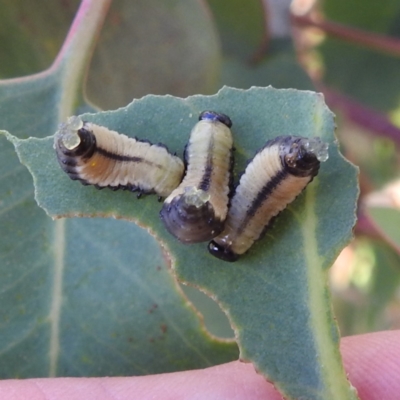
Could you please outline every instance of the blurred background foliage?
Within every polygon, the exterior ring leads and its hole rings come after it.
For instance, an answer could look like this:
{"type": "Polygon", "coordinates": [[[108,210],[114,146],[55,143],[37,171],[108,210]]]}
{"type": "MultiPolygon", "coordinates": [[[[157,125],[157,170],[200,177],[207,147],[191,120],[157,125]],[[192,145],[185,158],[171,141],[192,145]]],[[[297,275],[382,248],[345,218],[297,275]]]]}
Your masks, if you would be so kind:
{"type": "MultiPolygon", "coordinates": [[[[295,88],[322,91],[330,108],[337,114],[337,133],[344,155],[360,168],[360,184],[359,221],[355,229],[355,240],[340,256],[330,272],[337,318],[343,335],[379,330],[400,328],[400,171],[398,147],[400,142],[400,3],[396,0],[359,0],[351,2],[344,0],[184,0],[114,0],[98,42],[87,77],[87,98],[100,109],[111,109],[126,105],[133,99],[149,94],[168,94],[184,97],[195,93],[212,94],[224,85],[242,88],[271,85],[277,88],[295,88]]],[[[59,51],[80,2],[76,0],[39,0],[35,2],[0,0],[0,79],[6,79],[39,72],[49,67],[59,51]]],[[[228,324],[210,300],[193,289],[186,290],[205,317],[206,324],[214,334],[231,337],[228,324]]]]}

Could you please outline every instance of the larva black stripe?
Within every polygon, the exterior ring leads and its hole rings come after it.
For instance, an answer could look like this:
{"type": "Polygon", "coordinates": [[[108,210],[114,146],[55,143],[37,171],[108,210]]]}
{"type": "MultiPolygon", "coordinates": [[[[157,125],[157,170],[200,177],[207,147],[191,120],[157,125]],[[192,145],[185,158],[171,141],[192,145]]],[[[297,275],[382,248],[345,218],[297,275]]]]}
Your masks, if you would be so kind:
{"type": "Polygon", "coordinates": [[[179,184],[182,178],[184,167],[182,161],[177,157],[169,153],[165,145],[153,145],[145,140],[137,140],[95,124],[83,122],[79,117],[71,117],[66,124],[62,125],[55,136],[55,147],[58,160],[61,167],[73,180],[79,180],[85,184],[90,184],[100,188],[108,187],[115,191],[120,188],[129,190],[136,189],[141,193],[156,193],[160,196],[165,197],[171,193],[179,184]]]}
{"type": "Polygon", "coordinates": [[[318,172],[320,161],[326,161],[328,157],[327,148],[329,147],[318,138],[306,138],[290,136],[283,136],[269,141],[255,156],[248,164],[232,199],[231,205],[225,225],[224,231],[210,242],[209,249],[211,254],[225,261],[235,261],[250,248],[254,241],[260,238],[275,217],[280,212],[299,195],[318,172]]]}
{"type": "MultiPolygon", "coordinates": [[[[140,157],[133,157],[121,155],[116,154],[108,152],[107,150],[100,148],[96,148],[96,152],[109,159],[112,160],[124,162],[131,162],[140,163],[142,162],[152,166],[156,164],[147,161],[140,157]]],[[[156,167],[161,167],[159,166],[158,166],[156,167]]]]}
{"type": "Polygon", "coordinates": [[[203,190],[204,191],[208,191],[210,187],[211,180],[211,176],[213,171],[213,158],[212,153],[213,155],[214,140],[215,139],[211,138],[208,151],[206,166],[204,173],[199,184],[199,189],[203,190]]]}
{"type": "Polygon", "coordinates": [[[133,157],[127,156],[111,153],[106,150],[101,148],[97,148],[96,151],[103,156],[112,160],[127,162],[135,162],[140,163],[138,162],[143,162],[143,159],[139,157],[133,157]]]}
{"type": "Polygon", "coordinates": [[[256,211],[265,200],[269,196],[270,196],[279,184],[286,178],[287,174],[286,170],[281,170],[273,177],[272,177],[270,181],[266,183],[258,193],[256,197],[251,205],[250,209],[247,210],[246,213],[248,217],[253,217],[256,211]]]}
{"type": "Polygon", "coordinates": [[[250,207],[246,212],[246,217],[240,227],[238,227],[238,234],[242,233],[246,226],[249,220],[254,217],[257,211],[263,203],[285,179],[287,176],[287,172],[283,169],[276,174],[271,180],[266,183],[258,193],[254,199],[250,207]]]}
{"type": "Polygon", "coordinates": [[[229,127],[231,123],[229,117],[210,111],[206,111],[201,114],[198,122],[193,129],[188,143],[185,148],[184,156],[187,167],[186,174],[182,182],[165,201],[160,214],[161,218],[169,232],[184,243],[194,243],[208,240],[215,236],[222,231],[227,212],[230,188],[229,184],[231,180],[232,137],[229,127]]]}

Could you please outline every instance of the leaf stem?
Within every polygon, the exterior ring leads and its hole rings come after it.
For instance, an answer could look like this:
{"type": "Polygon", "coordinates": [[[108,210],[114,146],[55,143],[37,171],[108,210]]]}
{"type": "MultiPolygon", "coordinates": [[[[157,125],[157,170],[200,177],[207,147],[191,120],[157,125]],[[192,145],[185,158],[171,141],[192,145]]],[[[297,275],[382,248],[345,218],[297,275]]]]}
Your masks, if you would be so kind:
{"type": "Polygon", "coordinates": [[[357,219],[357,223],[355,227],[355,231],[356,235],[362,235],[366,236],[371,239],[378,240],[382,240],[382,236],[381,232],[379,232],[374,224],[369,217],[364,211],[360,211],[358,214],[357,219]]]}
{"type": "Polygon", "coordinates": [[[323,20],[318,21],[309,15],[300,16],[291,14],[292,23],[298,26],[309,26],[318,28],[329,35],[342,39],[349,42],[373,49],[380,52],[387,53],[394,56],[400,56],[400,41],[399,39],[378,34],[351,27],[331,21],[323,20]]]}
{"type": "Polygon", "coordinates": [[[62,86],[59,110],[59,120],[63,120],[67,117],[72,114],[74,109],[82,99],[83,95],[80,88],[84,86],[85,77],[90,58],[91,58],[97,38],[99,34],[109,7],[112,0],[82,0],[81,4],[64,43],[56,59],[49,71],[62,70],[62,86]]]}
{"type": "MultiPolygon", "coordinates": [[[[72,114],[78,103],[82,101],[85,76],[96,40],[99,34],[109,7],[111,0],[82,0],[80,7],[70,29],[62,48],[54,62],[46,73],[60,74],[60,99],[58,107],[58,120],[62,121],[72,114]]],[[[49,376],[56,376],[60,350],[59,337],[60,333],[59,328],[62,303],[63,279],[65,263],[64,255],[65,251],[65,220],[55,222],[55,251],[53,285],[51,308],[49,317],[51,327],[49,357],[49,376]]]]}
{"type": "Polygon", "coordinates": [[[394,141],[397,146],[400,146],[400,129],[392,123],[385,114],[364,105],[359,102],[329,88],[320,86],[320,90],[324,93],[327,104],[331,107],[340,109],[350,120],[380,136],[386,137],[394,141]]]}

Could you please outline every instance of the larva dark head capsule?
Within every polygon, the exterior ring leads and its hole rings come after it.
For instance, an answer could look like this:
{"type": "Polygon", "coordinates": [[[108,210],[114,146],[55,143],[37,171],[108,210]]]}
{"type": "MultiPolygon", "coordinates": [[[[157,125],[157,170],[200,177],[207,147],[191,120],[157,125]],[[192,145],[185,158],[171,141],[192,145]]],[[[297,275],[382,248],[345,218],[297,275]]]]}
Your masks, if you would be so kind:
{"type": "Polygon", "coordinates": [[[183,243],[193,243],[206,241],[211,239],[221,232],[227,214],[229,187],[231,172],[231,159],[233,142],[230,127],[232,123],[228,116],[211,111],[205,111],[200,114],[200,121],[194,126],[184,153],[187,166],[186,174],[182,182],[167,198],[160,213],[160,217],[169,232],[183,243]]]}

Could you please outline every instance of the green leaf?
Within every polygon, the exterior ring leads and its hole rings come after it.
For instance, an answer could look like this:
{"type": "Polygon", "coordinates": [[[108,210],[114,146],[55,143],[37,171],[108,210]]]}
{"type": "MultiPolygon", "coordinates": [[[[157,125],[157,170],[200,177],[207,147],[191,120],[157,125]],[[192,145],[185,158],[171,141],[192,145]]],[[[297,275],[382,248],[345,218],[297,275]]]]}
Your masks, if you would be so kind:
{"type": "Polygon", "coordinates": [[[379,3],[372,0],[364,0],[362,6],[362,11],[346,0],[325,0],[323,4],[323,11],[328,17],[338,22],[357,27],[361,29],[370,30],[379,33],[389,33],[397,28],[393,23],[399,15],[399,4],[397,0],[384,0],[379,3]]]}
{"type": "Polygon", "coordinates": [[[2,151],[1,163],[2,181],[0,220],[3,234],[0,240],[0,270],[3,277],[0,288],[1,320],[0,377],[5,378],[44,376],[112,376],[147,374],[205,367],[238,359],[236,344],[220,342],[207,336],[199,320],[185,299],[165,265],[165,258],[158,244],[144,231],[136,226],[123,221],[73,219],[54,223],[35,205],[30,175],[19,163],[7,142],[2,151]]]}
{"type": "MultiPolygon", "coordinates": [[[[152,237],[138,227],[125,221],[73,219],[54,222],[34,203],[31,175],[19,162],[12,145],[0,134],[0,225],[2,229],[0,239],[0,303],[0,378],[46,376],[90,376],[146,374],[204,367],[237,359],[238,351],[235,343],[217,341],[206,334],[198,317],[186,300],[168,270],[163,251],[152,237]]],[[[62,51],[51,67],[42,73],[24,78],[0,82],[0,127],[8,130],[20,138],[32,136],[45,137],[54,133],[60,120],[73,113],[76,105],[88,110],[81,94],[83,75],[94,39],[101,26],[109,1],[87,0],[84,1],[62,51]]]]}
{"type": "Polygon", "coordinates": [[[93,58],[88,76],[88,97],[105,110],[125,105],[135,98],[139,98],[149,93],[158,94],[173,94],[181,97],[196,93],[213,93],[216,89],[220,71],[220,56],[219,39],[210,14],[200,0],[134,0],[125,0],[112,3],[106,22],[93,58]]]}
{"type": "Polygon", "coordinates": [[[256,65],[251,65],[232,58],[224,57],[221,80],[221,85],[233,86],[239,88],[247,89],[253,86],[273,86],[277,88],[294,88],[304,90],[308,90],[313,89],[313,85],[309,77],[296,61],[294,53],[290,51],[285,51],[262,61],[256,65]]]}
{"type": "Polygon", "coordinates": [[[33,2],[27,2],[23,0],[17,0],[11,1],[1,0],[0,27],[0,57],[2,61],[0,65],[0,78],[7,78],[16,77],[42,71],[49,66],[57,55],[79,4],[78,0],[65,1],[61,0],[37,0],[33,2]]]}
{"type": "Polygon", "coordinates": [[[248,61],[266,46],[267,42],[267,31],[266,12],[264,3],[259,0],[231,0],[227,2],[223,0],[207,0],[207,1],[217,25],[221,40],[223,52],[231,57],[238,58],[244,61],[248,61]]]}
{"type": "MultiPolygon", "coordinates": [[[[326,84],[341,91],[374,108],[384,111],[390,111],[398,108],[398,89],[400,82],[398,71],[400,67],[400,61],[398,57],[388,55],[332,38],[327,38],[320,47],[325,74],[323,79],[326,84]]],[[[400,37],[400,33],[398,29],[400,16],[400,3],[396,0],[386,0],[378,3],[373,0],[362,1],[361,10],[346,0],[328,0],[323,2],[326,17],[334,21],[361,28],[371,32],[375,32],[391,36],[400,37]]]]}
{"type": "Polygon", "coordinates": [[[389,329],[391,328],[385,320],[384,308],[395,298],[396,291],[398,290],[400,281],[400,255],[394,251],[386,242],[379,242],[371,243],[375,256],[375,264],[372,273],[368,290],[369,294],[366,309],[366,313],[369,331],[382,330],[382,327],[389,329]]]}
{"type": "Polygon", "coordinates": [[[382,234],[386,239],[396,250],[400,255],[400,234],[399,230],[400,222],[400,211],[396,208],[368,206],[370,207],[366,207],[366,212],[375,226],[382,234]]]}
{"type": "MultiPolygon", "coordinates": [[[[220,51],[219,40],[211,15],[199,0],[166,0],[140,1],[120,0],[112,3],[91,62],[88,75],[87,94],[89,99],[102,108],[116,108],[148,93],[163,94],[171,93],[180,97],[195,93],[211,93],[215,91],[219,76],[220,62],[220,51]]],[[[56,56],[79,4],[78,0],[38,0],[28,3],[23,0],[8,1],[1,2],[0,25],[0,58],[2,62],[0,66],[0,78],[14,77],[41,71],[49,66],[56,56]]]]}
{"type": "Polygon", "coordinates": [[[334,308],[343,335],[356,335],[386,329],[393,329],[397,318],[392,316],[389,311],[391,304],[395,303],[396,291],[398,291],[400,280],[400,255],[394,251],[392,247],[382,240],[372,240],[366,237],[358,238],[351,247],[353,254],[352,261],[347,263],[348,284],[338,288],[334,301],[334,308]]]}
{"type": "Polygon", "coordinates": [[[267,12],[272,15],[278,15],[282,14],[282,7],[277,4],[265,9],[265,4],[258,0],[245,1],[237,0],[228,2],[221,0],[207,0],[216,22],[221,39],[223,56],[221,74],[218,87],[226,86],[247,89],[253,86],[261,86],[265,87],[270,85],[278,88],[315,89],[312,81],[299,64],[296,58],[296,54],[291,37],[279,35],[270,38],[267,25],[267,12]]]}
{"type": "Polygon", "coordinates": [[[236,263],[232,264],[215,259],[207,253],[206,244],[185,246],[167,234],[158,217],[161,206],[153,196],[139,201],[126,192],[99,191],[70,180],[59,168],[52,146],[54,138],[20,140],[10,137],[23,163],[27,165],[34,178],[37,202],[54,217],[80,215],[112,216],[136,222],[151,231],[171,254],[175,272],[179,279],[212,295],[220,304],[229,317],[239,344],[241,359],[253,362],[257,370],[268,378],[287,398],[328,399],[353,399],[357,397],[349,386],[342,366],[338,348],[339,336],[332,313],[327,285],[327,271],[341,249],[349,242],[355,219],[355,203],[358,195],[356,170],[342,158],[333,135],[334,127],[333,116],[324,104],[322,95],[294,90],[278,90],[271,88],[253,88],[247,91],[225,88],[214,96],[195,96],[184,99],[170,97],[148,96],[116,111],[84,115],[84,119],[133,136],[144,137],[152,141],[164,141],[172,151],[182,150],[200,111],[210,109],[227,113],[232,119],[236,150],[235,175],[244,168],[246,160],[269,139],[278,135],[293,134],[307,136],[319,136],[330,143],[330,159],[322,165],[318,176],[298,199],[284,211],[268,234],[236,263]]]}

